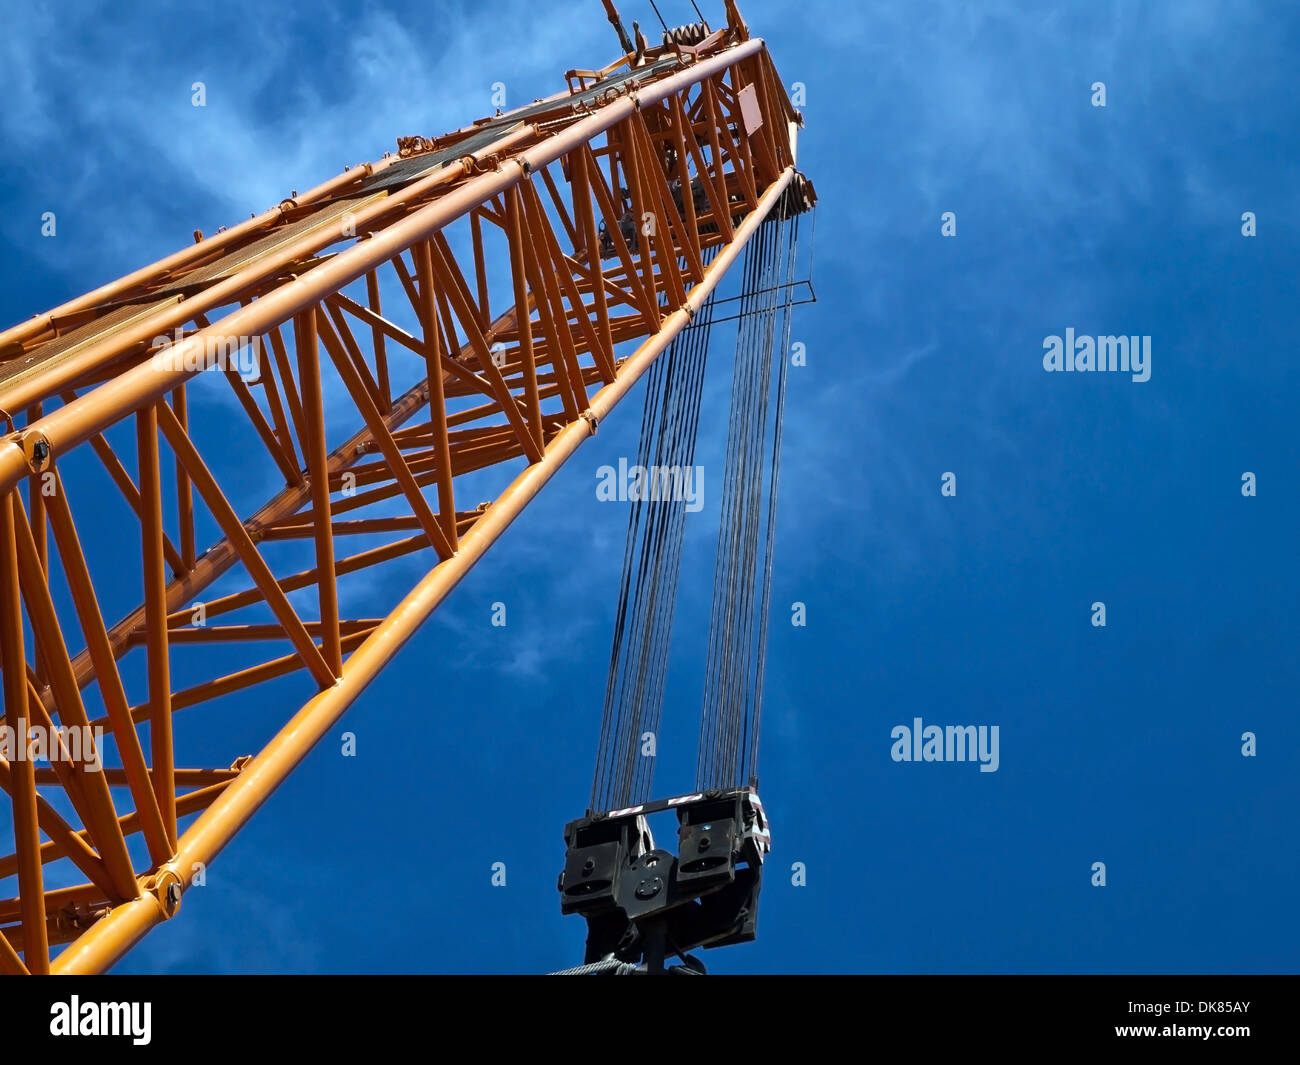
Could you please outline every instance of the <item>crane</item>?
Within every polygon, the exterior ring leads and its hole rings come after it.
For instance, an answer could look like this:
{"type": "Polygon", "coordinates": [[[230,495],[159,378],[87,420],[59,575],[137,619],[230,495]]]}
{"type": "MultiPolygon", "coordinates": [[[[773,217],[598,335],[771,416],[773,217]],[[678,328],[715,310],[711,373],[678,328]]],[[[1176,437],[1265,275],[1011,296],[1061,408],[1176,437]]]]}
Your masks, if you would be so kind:
{"type": "Polygon", "coordinates": [[[769,218],[795,216],[816,202],[811,184],[795,165],[800,123],[763,39],[751,35],[733,0],[726,0],[726,26],[668,30],[659,46],[619,29],[622,54],[605,68],[567,70],[564,91],[438,137],[401,136],[396,151],[343,173],[149,265],[0,333],[0,789],[12,815],[14,851],[0,857],[0,973],[103,973],[154,927],[178,915],[185,892],[559,469],[686,330],[769,218]],[[218,712],[223,699],[289,676],[302,694],[259,750],[231,750],[221,765],[186,765],[173,733],[174,714],[218,712]],[[245,440],[247,462],[281,486],[254,508],[218,480],[217,452],[245,440]],[[131,595],[111,594],[86,545],[107,536],[139,565],[131,595]],[[229,392],[234,411],[224,439],[204,439],[189,414],[216,386],[229,392]],[[403,588],[384,616],[346,617],[345,582],[403,588]],[[94,506],[94,478],[107,478],[134,520],[104,529],[94,506]],[[325,420],[325,391],[347,397],[348,432],[325,420]],[[419,580],[402,563],[420,559],[419,580]]]}

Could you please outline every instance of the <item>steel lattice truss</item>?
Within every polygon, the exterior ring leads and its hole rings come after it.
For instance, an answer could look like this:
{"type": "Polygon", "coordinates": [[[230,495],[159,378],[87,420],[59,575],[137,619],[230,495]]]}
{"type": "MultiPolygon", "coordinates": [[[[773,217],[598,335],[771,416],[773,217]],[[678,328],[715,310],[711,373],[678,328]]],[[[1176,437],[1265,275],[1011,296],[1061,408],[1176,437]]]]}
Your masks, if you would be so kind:
{"type": "Polygon", "coordinates": [[[0,785],[12,805],[15,852],[0,861],[1,972],[102,971],[177,907],[197,868],[212,860],[678,333],[770,211],[805,209],[814,193],[794,167],[795,112],[765,48],[729,5],[730,25],[692,48],[674,44],[596,71],[570,71],[570,91],[435,140],[404,138],[400,153],[357,168],[142,270],[0,334],[0,566],[0,642],[5,718],[13,736],[40,725],[62,745],[57,758],[0,760],[0,785]],[[295,672],[310,697],[255,756],[235,749],[220,768],[179,768],[171,716],[295,672]],[[215,384],[233,396],[231,436],[249,438],[241,484],[273,477],[284,486],[254,513],[241,513],[214,474],[213,445],[190,436],[189,396],[215,384]],[[398,586],[403,556],[420,556],[423,578],[383,618],[342,616],[343,579],[397,563],[382,587],[398,586]],[[139,562],[134,600],[110,604],[82,546],[108,535],[139,562]],[[139,520],[105,530],[92,506],[106,475],[139,520]],[[232,338],[255,338],[263,353],[253,380],[232,363],[232,338]],[[324,394],[349,397],[347,432],[325,416],[324,394]],[[208,679],[179,687],[171,677],[183,653],[208,679]],[[275,549],[289,544],[305,554],[305,563],[277,572],[275,549]],[[84,726],[103,727],[104,749],[73,749],[84,726]]]}

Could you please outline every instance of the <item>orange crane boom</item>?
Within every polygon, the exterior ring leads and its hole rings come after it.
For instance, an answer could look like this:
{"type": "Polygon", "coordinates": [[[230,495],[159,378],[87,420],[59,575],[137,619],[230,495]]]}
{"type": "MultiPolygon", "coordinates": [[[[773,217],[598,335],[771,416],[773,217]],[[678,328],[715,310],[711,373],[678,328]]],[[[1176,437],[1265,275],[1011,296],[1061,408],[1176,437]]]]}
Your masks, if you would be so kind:
{"type": "Polygon", "coordinates": [[[0,915],[0,973],[102,972],[178,908],[197,871],[210,863],[685,326],[768,215],[808,208],[815,194],[795,166],[795,112],[766,49],[728,2],[728,26],[691,45],[673,43],[627,55],[602,70],[568,71],[568,91],[435,139],[402,138],[397,153],[359,167],[138,271],[0,334],[0,665],[9,752],[0,744],[0,786],[12,806],[14,853],[0,856],[0,915]],[[171,717],[294,673],[306,698],[257,754],[237,750],[215,769],[178,766],[171,717]],[[284,486],[253,510],[219,482],[221,441],[204,440],[189,416],[196,390],[223,378],[239,411],[228,433],[248,439],[247,461],[284,486]],[[111,602],[84,546],[106,534],[86,488],[91,469],[109,478],[137,521],[110,531],[124,553],[138,551],[140,580],[131,601],[111,602]],[[423,554],[428,572],[382,617],[344,617],[343,580],[423,554]],[[325,418],[325,394],[347,396],[348,433],[325,418]],[[466,504],[462,478],[499,485],[490,503],[466,504]],[[21,746],[40,729],[48,768],[21,746]],[[245,586],[219,595],[215,585],[238,574],[245,586]],[[198,670],[206,678],[181,688],[172,679],[198,670]],[[138,652],[144,667],[128,675],[123,659],[138,652]],[[376,545],[348,553],[346,536],[376,545]],[[296,550],[306,563],[284,573],[296,550]],[[206,528],[217,539],[198,552],[206,528]],[[284,644],[268,659],[260,645],[284,644]]]}

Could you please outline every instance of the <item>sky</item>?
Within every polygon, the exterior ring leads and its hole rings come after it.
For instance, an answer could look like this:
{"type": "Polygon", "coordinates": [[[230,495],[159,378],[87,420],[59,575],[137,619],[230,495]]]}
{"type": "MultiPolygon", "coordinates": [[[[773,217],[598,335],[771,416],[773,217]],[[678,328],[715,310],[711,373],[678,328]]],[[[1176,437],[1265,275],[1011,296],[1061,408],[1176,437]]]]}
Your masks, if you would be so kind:
{"type": "MultiPolygon", "coordinates": [[[[1292,86],[1300,14],[1277,2],[895,2],[782,4],[749,0],[741,8],[789,87],[803,86],[799,163],[819,192],[812,276],[818,302],[797,309],[792,340],[805,345],[806,366],[790,367],[760,772],[773,835],[756,943],[704,953],[711,971],[734,973],[1295,972],[1300,942],[1295,906],[1300,597],[1296,334],[1300,104],[1292,86]],[[1044,340],[1073,334],[1150,336],[1150,375],[1045,372],[1044,340]],[[998,728],[999,766],[893,759],[895,728],[923,724],[998,728]],[[806,605],[807,626],[789,624],[794,602],[806,605]]],[[[627,512],[595,499],[596,470],[635,452],[642,392],[638,387],[563,469],[185,898],[181,915],[148,935],[117,972],[540,973],[581,961],[584,925],[558,912],[563,823],[584,813],[596,749],[627,512]],[[495,601],[508,603],[508,625],[490,625],[495,601]],[[356,734],[357,757],[341,757],[343,732],[356,734]]],[[[564,69],[604,65],[617,49],[599,2],[292,4],[231,1],[193,6],[34,3],[6,13],[0,47],[0,318],[8,326],[246,217],[416,134],[437,135],[491,112],[494,82],[514,106],[561,89],[564,69]],[[41,237],[44,211],[57,212],[57,237],[41,237]],[[209,104],[192,107],[191,84],[202,80],[209,104]]],[[[688,522],[658,780],[689,788],[707,633],[718,496],[688,522]]],[[[293,685],[271,684],[223,704],[223,717],[177,731],[195,754],[217,738],[249,747],[302,702],[293,685]]],[[[700,461],[721,473],[730,336],[717,332],[711,353],[700,461]]],[[[214,468],[247,511],[267,494],[232,458],[214,468]]],[[[196,433],[220,435],[229,407],[195,405],[196,433]]],[[[649,4],[623,2],[624,20],[655,24],[649,4]]],[[[113,558],[112,522],[87,550],[113,558]]],[[[688,4],[667,2],[669,21],[694,20],[688,4]]]]}

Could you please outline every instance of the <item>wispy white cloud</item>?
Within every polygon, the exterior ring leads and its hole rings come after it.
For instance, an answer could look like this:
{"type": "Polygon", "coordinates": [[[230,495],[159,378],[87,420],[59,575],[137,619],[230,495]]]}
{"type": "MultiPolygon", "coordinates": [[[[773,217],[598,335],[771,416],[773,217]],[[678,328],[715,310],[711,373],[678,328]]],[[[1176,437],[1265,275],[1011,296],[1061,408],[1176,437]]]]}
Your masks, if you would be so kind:
{"type": "Polygon", "coordinates": [[[285,33],[258,2],[235,0],[195,17],[217,46],[199,49],[177,29],[170,48],[142,26],[157,30],[161,9],[99,10],[68,26],[50,9],[35,6],[11,13],[0,46],[0,138],[29,163],[49,208],[71,217],[88,212],[79,237],[33,244],[28,218],[0,219],[4,231],[58,268],[103,280],[180,245],[173,209],[191,203],[190,226],[232,224],[353,165],[395,149],[398,135],[438,135],[493,112],[493,84],[503,83],[509,107],[564,88],[555,56],[571,55],[576,65],[601,63],[612,50],[599,20],[569,9],[543,14],[519,1],[471,9],[422,7],[408,17],[376,4],[353,16],[337,4],[324,5],[298,33],[285,33]],[[191,85],[205,85],[206,107],[192,107],[191,85]],[[527,29],[526,35],[495,33],[503,24],[527,29]]]}

